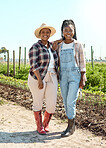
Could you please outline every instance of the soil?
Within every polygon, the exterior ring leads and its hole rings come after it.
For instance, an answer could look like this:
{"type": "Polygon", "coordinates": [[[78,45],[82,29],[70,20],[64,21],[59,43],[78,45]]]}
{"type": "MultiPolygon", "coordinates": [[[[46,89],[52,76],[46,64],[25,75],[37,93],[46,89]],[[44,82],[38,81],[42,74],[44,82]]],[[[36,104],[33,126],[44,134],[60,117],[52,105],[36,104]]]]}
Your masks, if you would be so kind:
{"type": "MultiPolygon", "coordinates": [[[[50,147],[59,148],[63,146],[65,148],[65,147],[76,148],[102,148],[106,147],[105,143],[106,133],[106,124],[105,126],[106,121],[105,116],[106,118],[105,106],[104,108],[95,106],[87,103],[85,103],[81,100],[78,100],[77,103],[76,125],[77,130],[75,132],[72,136],[65,138],[61,138],[60,135],[62,131],[66,128],[67,123],[66,122],[66,117],[64,109],[63,101],[61,96],[58,96],[56,110],[51,122],[50,121],[51,132],[44,136],[39,135],[35,130],[36,130],[36,126],[34,120],[33,114],[31,110],[32,104],[32,97],[30,92],[29,91],[13,87],[1,84],[0,85],[0,97],[5,99],[7,100],[5,104],[1,106],[0,107],[1,118],[0,125],[0,147],[6,148],[10,146],[21,148],[25,147],[32,148],[36,146],[39,147],[46,147],[46,146],[50,147]],[[16,105],[18,104],[22,106],[20,106],[16,105]]],[[[44,100],[43,109],[43,113],[45,109],[45,102],[44,100]]],[[[89,96],[88,95],[87,93],[85,97],[89,96]]]]}
{"type": "Polygon", "coordinates": [[[61,138],[60,133],[66,128],[67,124],[65,123],[61,123],[61,120],[58,120],[54,117],[52,117],[50,124],[50,132],[45,135],[39,135],[36,130],[36,125],[34,119],[33,113],[32,111],[27,109],[24,107],[20,106],[16,103],[8,100],[9,101],[2,99],[4,98],[0,98],[4,103],[5,104],[0,105],[0,130],[0,147],[3,148],[47,148],[45,147],[52,148],[62,148],[60,147],[67,148],[105,148],[106,144],[105,142],[106,142],[101,136],[96,136],[92,134],[88,130],[76,129],[73,135],[70,136],[65,138],[61,138]]]}

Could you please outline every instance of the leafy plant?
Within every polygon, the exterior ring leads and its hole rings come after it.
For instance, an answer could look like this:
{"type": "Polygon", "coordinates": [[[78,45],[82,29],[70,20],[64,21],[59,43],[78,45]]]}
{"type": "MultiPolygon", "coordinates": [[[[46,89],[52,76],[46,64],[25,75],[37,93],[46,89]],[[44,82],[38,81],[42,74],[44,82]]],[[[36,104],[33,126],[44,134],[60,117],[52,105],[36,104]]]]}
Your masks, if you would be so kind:
{"type": "MultiPolygon", "coordinates": [[[[105,94],[106,90],[106,64],[104,63],[94,63],[94,67],[92,70],[92,66],[91,63],[87,63],[86,66],[86,71],[87,81],[85,86],[84,89],[87,90],[91,91],[91,93],[94,93],[96,91],[97,93],[97,91],[101,93],[102,92],[104,92],[105,94]]],[[[15,70],[15,76],[14,78],[23,80],[27,80],[28,78],[29,71],[30,67],[31,66],[27,64],[25,67],[22,63],[20,69],[20,71],[18,66],[16,63],[15,70]]],[[[0,64],[0,74],[8,75],[7,74],[7,66],[4,62],[3,64],[0,64]]],[[[13,76],[13,66],[11,63],[9,66],[9,70],[10,76],[14,77],[13,76]]],[[[59,90],[60,92],[60,87],[59,90]]]]}
{"type": "Polygon", "coordinates": [[[92,67],[90,63],[87,63],[86,67],[86,71],[87,81],[84,89],[86,89],[94,91],[99,91],[106,92],[106,64],[100,63],[95,63],[94,65],[94,69],[92,69],[92,67]]]}
{"type": "Polygon", "coordinates": [[[5,76],[2,74],[0,74],[0,83],[6,84],[12,86],[13,86],[24,89],[29,89],[27,84],[27,80],[16,79],[16,78],[5,76]]]}

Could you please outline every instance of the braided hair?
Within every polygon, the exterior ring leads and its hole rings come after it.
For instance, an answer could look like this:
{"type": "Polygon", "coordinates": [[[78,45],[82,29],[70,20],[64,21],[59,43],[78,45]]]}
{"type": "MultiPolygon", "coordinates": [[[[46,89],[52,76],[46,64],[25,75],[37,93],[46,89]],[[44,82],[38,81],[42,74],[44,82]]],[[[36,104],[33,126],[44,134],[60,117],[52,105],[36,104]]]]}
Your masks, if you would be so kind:
{"type": "Polygon", "coordinates": [[[63,31],[64,27],[66,27],[70,25],[72,25],[74,28],[74,34],[73,38],[76,40],[77,40],[76,29],[75,25],[73,20],[69,19],[71,20],[64,20],[61,27],[61,35],[64,40],[63,31]]]}

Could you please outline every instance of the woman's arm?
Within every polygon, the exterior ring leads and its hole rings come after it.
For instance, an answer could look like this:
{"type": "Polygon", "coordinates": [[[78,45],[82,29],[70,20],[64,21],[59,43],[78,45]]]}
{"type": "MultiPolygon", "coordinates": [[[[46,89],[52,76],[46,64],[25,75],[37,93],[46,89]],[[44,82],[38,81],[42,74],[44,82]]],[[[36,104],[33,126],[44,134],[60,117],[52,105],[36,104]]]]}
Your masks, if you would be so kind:
{"type": "Polygon", "coordinates": [[[80,82],[79,87],[83,89],[83,88],[85,85],[84,77],[85,73],[86,72],[81,72],[81,78],[80,82]]]}
{"type": "Polygon", "coordinates": [[[80,63],[79,67],[80,65],[81,74],[81,78],[80,82],[79,87],[82,88],[85,86],[86,76],[86,64],[85,59],[84,50],[81,44],[80,46],[80,54],[79,58],[80,56],[79,62],[80,60],[79,64],[80,63]]]}
{"type": "Polygon", "coordinates": [[[43,82],[40,75],[39,70],[35,70],[37,71],[34,71],[35,76],[37,77],[38,83],[38,87],[39,89],[43,89],[44,85],[43,86],[43,82]]]}
{"type": "Polygon", "coordinates": [[[39,50],[39,49],[35,47],[37,46],[32,46],[29,51],[29,59],[31,68],[37,78],[38,82],[38,88],[41,89],[43,88],[43,82],[40,76],[39,70],[40,68],[38,64],[39,50]]]}
{"type": "Polygon", "coordinates": [[[53,47],[52,45],[53,50],[57,50],[58,48],[58,44],[59,44],[64,40],[62,38],[53,42],[53,47]]]}

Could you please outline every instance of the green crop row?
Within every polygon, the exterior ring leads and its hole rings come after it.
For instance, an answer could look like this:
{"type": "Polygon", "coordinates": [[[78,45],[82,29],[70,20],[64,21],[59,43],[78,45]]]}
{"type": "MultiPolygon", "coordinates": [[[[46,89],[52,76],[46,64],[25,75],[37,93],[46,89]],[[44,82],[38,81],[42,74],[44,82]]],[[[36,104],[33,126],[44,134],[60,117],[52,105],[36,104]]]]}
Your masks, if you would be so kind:
{"type": "MultiPolygon", "coordinates": [[[[78,101],[83,101],[85,104],[88,103],[91,105],[91,104],[94,105],[96,104],[98,107],[98,105],[101,106],[101,104],[103,108],[105,107],[106,99],[106,97],[104,93],[100,91],[96,91],[92,93],[92,91],[88,90],[84,90],[82,91],[82,95],[81,99],[79,94],[78,101]],[[88,94],[90,95],[87,95],[88,94]]],[[[27,82],[27,80],[16,79],[16,78],[5,76],[2,74],[0,74],[0,83],[3,84],[9,85],[14,87],[17,88],[21,88],[25,90],[29,90],[27,82]]],[[[58,83],[58,97],[61,96],[60,86],[58,83]]]]}
{"type": "Polygon", "coordinates": [[[99,91],[106,92],[106,64],[104,63],[98,63],[94,64],[94,68],[93,69],[90,63],[87,63],[86,67],[86,71],[87,81],[85,87],[85,89],[93,91],[99,91]]]}
{"type": "MultiPolygon", "coordinates": [[[[11,76],[17,79],[26,80],[28,79],[29,69],[30,69],[30,65],[27,64],[25,67],[22,63],[19,71],[19,67],[17,63],[15,66],[15,76],[13,76],[13,65],[11,64],[9,64],[9,76],[11,76]]],[[[0,74],[1,74],[7,75],[7,64],[3,63],[4,64],[0,64],[0,74]]]]}
{"type": "Polygon", "coordinates": [[[16,78],[5,76],[2,74],[0,74],[0,83],[5,84],[19,88],[26,89],[28,90],[29,89],[27,84],[27,80],[16,79],[16,78]]]}
{"type": "MultiPolygon", "coordinates": [[[[106,91],[106,64],[104,63],[96,63],[95,62],[94,67],[93,69],[91,63],[87,63],[86,66],[86,71],[87,81],[85,86],[84,89],[90,91],[91,93],[95,92],[99,91],[97,92],[101,92],[105,93],[106,91]]],[[[14,78],[23,80],[27,80],[28,78],[28,76],[30,65],[26,64],[28,65],[25,66],[21,64],[20,71],[18,66],[17,64],[15,70],[15,74],[14,78]]],[[[7,66],[4,62],[4,64],[0,64],[0,74],[8,75],[7,74],[7,66]]],[[[11,63],[9,66],[9,75],[13,77],[13,66],[11,63]]]]}

